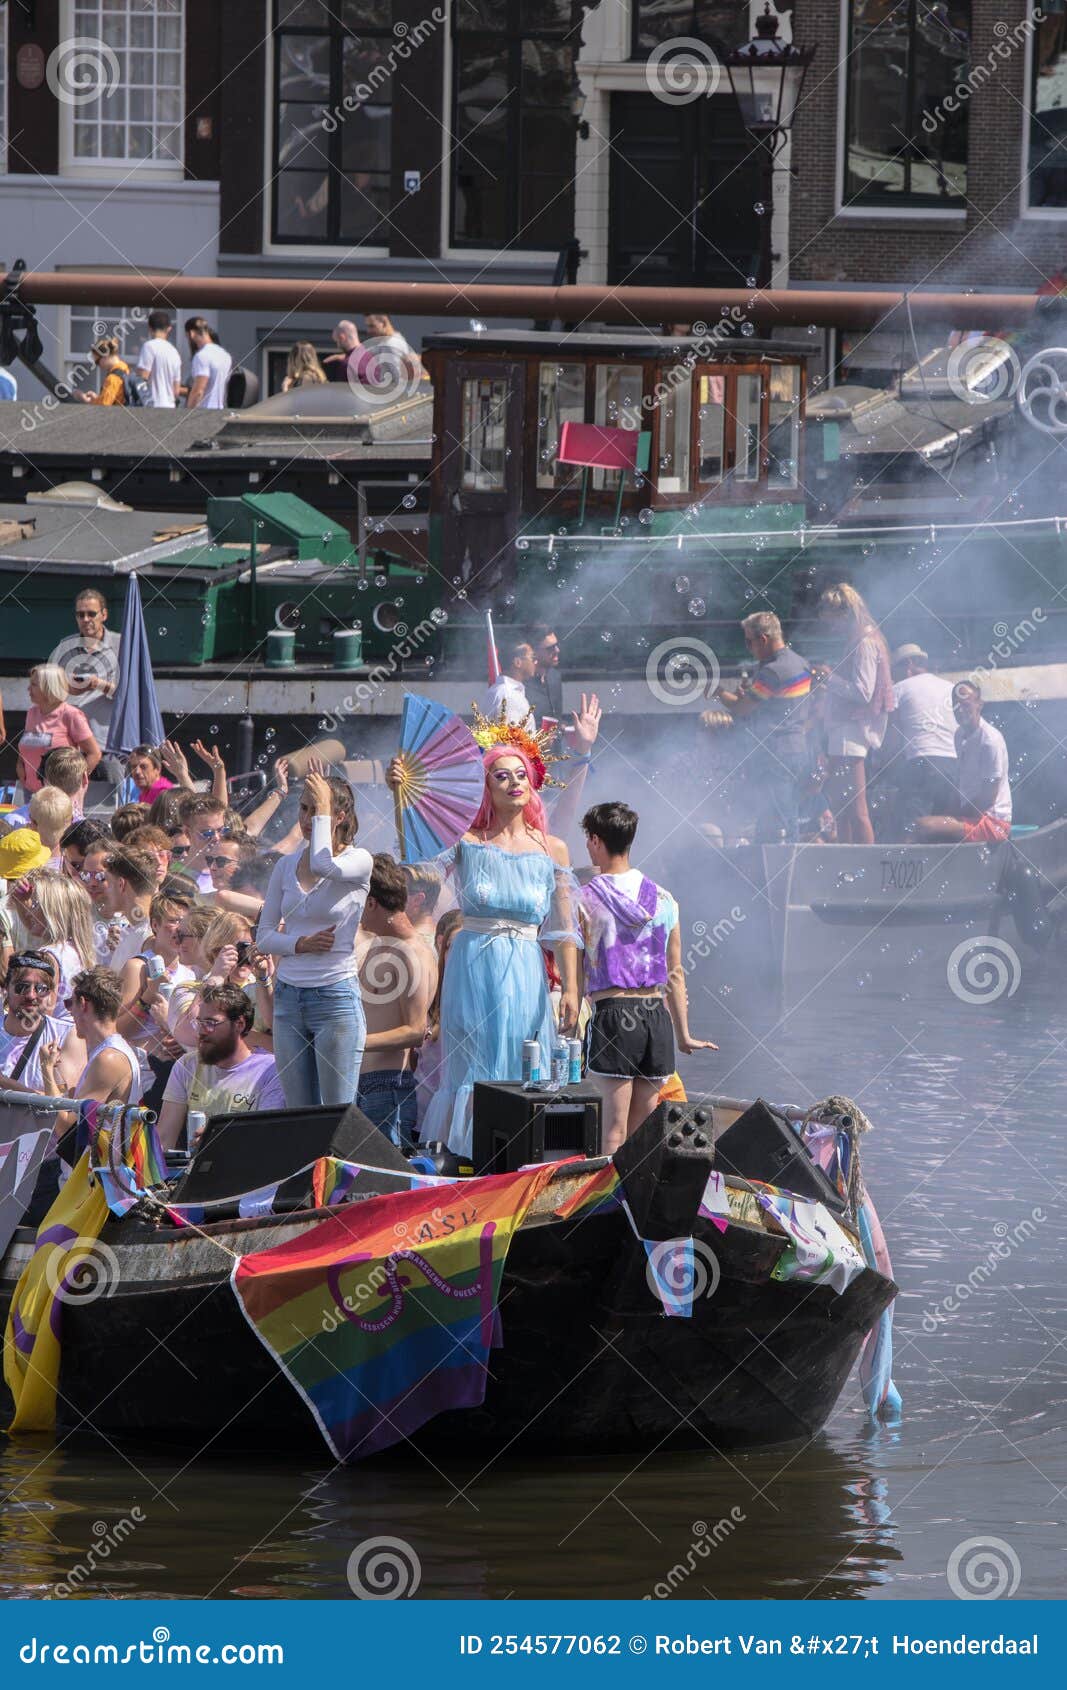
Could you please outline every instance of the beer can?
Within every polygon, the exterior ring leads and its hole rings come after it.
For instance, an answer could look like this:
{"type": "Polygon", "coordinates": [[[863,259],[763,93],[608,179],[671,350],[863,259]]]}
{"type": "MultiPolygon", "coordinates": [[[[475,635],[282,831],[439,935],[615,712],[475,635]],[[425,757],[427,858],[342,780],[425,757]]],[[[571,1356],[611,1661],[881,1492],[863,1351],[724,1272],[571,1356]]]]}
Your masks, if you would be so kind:
{"type": "Polygon", "coordinates": [[[187,1144],[190,1151],[194,1149],[197,1134],[206,1127],[208,1116],[202,1111],[189,1111],[186,1118],[187,1144]]]}
{"type": "Polygon", "coordinates": [[[153,953],[146,958],[146,970],[148,978],[154,980],[160,979],[166,973],[166,964],[160,955],[153,953]]]}
{"type": "Polygon", "coordinates": [[[522,1055],[522,1083],[526,1086],[540,1085],[541,1081],[541,1065],[540,1042],[535,1039],[528,1039],[523,1042],[522,1055]]]}
{"type": "Polygon", "coordinates": [[[568,1042],[569,1057],[568,1080],[568,1085],[576,1085],[581,1083],[581,1073],[583,1049],[582,1039],[572,1038],[568,1042]]]}

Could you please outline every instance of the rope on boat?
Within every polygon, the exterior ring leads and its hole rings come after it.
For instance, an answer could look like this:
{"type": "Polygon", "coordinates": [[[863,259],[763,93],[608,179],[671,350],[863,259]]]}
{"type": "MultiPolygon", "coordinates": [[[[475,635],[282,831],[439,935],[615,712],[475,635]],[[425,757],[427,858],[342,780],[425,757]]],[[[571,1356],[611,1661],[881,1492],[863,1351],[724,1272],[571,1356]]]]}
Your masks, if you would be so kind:
{"type": "MultiPolygon", "coordinates": [[[[170,1206],[151,1192],[144,1192],[137,1205],[146,1219],[157,1221],[168,1216],[170,1206]]],[[[213,1236],[197,1224],[183,1215],[182,1220],[183,1227],[196,1234],[206,1241],[212,1243],[236,1262],[243,1259],[240,1253],[234,1250],[220,1239],[213,1236]]]]}
{"type": "Polygon", "coordinates": [[[849,1146],[849,1166],[847,1192],[848,1205],[853,1216],[857,1216],[864,1199],[864,1188],[861,1171],[859,1138],[872,1130],[872,1123],[863,1110],[851,1099],[841,1094],[832,1094],[810,1108],[804,1116],[801,1125],[801,1135],[810,1123],[832,1127],[847,1139],[849,1146]]]}

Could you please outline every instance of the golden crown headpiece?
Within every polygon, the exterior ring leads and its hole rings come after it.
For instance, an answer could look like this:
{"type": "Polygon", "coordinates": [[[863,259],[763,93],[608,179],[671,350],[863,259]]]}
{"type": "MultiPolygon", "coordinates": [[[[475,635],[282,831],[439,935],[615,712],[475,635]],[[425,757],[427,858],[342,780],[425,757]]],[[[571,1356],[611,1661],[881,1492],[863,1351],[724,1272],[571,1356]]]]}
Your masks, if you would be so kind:
{"type": "Polygon", "coordinates": [[[502,705],[497,717],[489,718],[473,703],[474,725],[471,730],[474,738],[484,752],[498,745],[506,745],[523,752],[534,770],[536,790],[540,790],[542,785],[559,786],[566,784],[553,779],[547,772],[547,764],[565,760],[551,750],[556,731],[550,729],[532,730],[508,721],[506,715],[506,706],[502,705]]]}

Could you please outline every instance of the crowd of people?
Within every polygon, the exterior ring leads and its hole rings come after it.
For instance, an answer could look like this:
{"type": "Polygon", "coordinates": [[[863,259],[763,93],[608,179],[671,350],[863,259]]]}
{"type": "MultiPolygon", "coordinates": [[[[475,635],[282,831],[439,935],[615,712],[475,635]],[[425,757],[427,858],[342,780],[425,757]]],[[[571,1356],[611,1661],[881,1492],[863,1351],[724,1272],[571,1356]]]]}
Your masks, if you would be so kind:
{"type": "Polygon", "coordinates": [[[735,764],[745,775],[754,839],[761,844],[810,840],[872,845],[875,841],[996,843],[1011,836],[1012,806],[1007,745],[1001,732],[984,718],[981,684],[974,676],[952,682],[930,671],[928,653],[912,642],[891,650],[861,596],[850,584],[828,586],[819,601],[819,620],[835,649],[831,664],[810,664],[786,642],[778,616],[758,611],[741,622],[746,646],[755,666],[735,687],[717,686],[702,721],[714,734],[736,726],[746,737],[735,764]]]}
{"type": "MultiPolygon", "coordinates": [[[[136,355],[125,352],[117,335],[101,335],[88,350],[98,382],[97,391],[80,391],[74,396],[83,403],[104,406],[222,409],[241,401],[229,391],[236,367],[232,356],[220,345],[218,332],[201,315],[187,319],[183,328],[189,354],[187,370],[173,338],[174,322],[168,310],[154,309],[147,317],[148,334],[136,355]]],[[[365,317],[365,339],[351,320],[341,320],[331,332],[336,351],[321,360],[312,342],[298,341],[289,351],[281,392],[331,382],[346,382],[373,390],[426,379],[418,355],[385,313],[369,313],[365,317]]],[[[17,379],[9,370],[0,367],[0,400],[18,399],[17,379]]]]}

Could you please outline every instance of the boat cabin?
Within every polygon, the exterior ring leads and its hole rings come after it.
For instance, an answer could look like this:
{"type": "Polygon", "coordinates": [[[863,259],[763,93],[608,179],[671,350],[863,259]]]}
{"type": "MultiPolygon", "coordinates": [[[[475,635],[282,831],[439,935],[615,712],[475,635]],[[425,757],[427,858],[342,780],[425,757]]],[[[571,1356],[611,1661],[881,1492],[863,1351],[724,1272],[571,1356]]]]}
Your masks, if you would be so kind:
{"type": "Polygon", "coordinates": [[[806,348],[744,336],[731,324],[731,332],[673,336],[622,330],[568,333],[499,329],[429,337],[422,352],[435,392],[433,503],[440,525],[433,551],[442,567],[463,575],[509,553],[517,537],[565,528],[567,533],[608,534],[639,520],[643,530],[667,531],[698,506],[702,526],[718,531],[732,508],[801,502],[806,348]],[[586,425],[568,433],[582,445],[561,451],[566,425],[586,425]],[[615,447],[631,468],[609,467],[615,447]]]}

